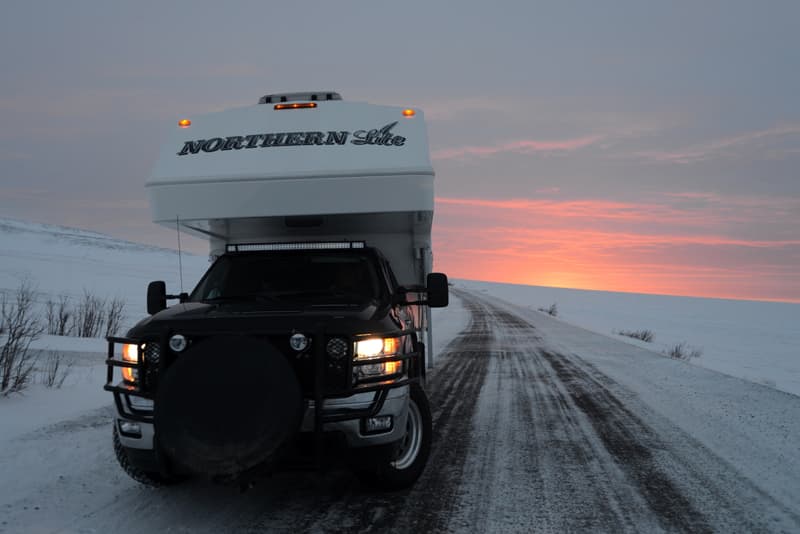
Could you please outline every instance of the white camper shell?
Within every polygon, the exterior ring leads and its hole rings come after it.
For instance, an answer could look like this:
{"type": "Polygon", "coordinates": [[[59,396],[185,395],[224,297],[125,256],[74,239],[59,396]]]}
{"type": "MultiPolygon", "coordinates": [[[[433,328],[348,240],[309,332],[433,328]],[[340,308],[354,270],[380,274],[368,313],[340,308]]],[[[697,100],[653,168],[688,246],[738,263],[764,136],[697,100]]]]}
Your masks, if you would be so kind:
{"type": "Polygon", "coordinates": [[[361,241],[382,251],[392,265],[400,285],[421,286],[432,267],[431,236],[434,173],[430,161],[424,116],[421,110],[343,101],[337,93],[323,91],[264,96],[259,104],[197,116],[176,124],[163,148],[154,172],[147,184],[154,222],[209,239],[211,257],[224,253],[228,244],[361,241]]]}

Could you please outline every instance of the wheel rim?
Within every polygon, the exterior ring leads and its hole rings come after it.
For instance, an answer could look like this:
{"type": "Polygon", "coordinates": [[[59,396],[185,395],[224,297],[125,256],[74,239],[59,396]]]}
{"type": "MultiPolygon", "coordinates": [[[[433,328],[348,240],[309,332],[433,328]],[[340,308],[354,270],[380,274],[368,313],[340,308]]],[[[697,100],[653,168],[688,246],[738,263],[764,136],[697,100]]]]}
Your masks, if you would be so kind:
{"type": "Polygon", "coordinates": [[[415,461],[420,451],[422,440],[422,417],[418,407],[412,399],[409,403],[409,409],[407,418],[406,435],[401,444],[396,460],[392,462],[392,466],[396,469],[400,470],[409,468],[415,461]]]}

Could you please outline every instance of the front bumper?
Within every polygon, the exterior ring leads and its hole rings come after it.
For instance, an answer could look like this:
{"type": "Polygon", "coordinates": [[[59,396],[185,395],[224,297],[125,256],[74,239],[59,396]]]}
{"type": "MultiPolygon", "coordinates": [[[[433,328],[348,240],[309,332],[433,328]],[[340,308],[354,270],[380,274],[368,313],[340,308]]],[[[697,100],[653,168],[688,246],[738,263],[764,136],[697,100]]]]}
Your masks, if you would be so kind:
{"type": "MultiPolygon", "coordinates": [[[[405,437],[409,398],[409,386],[403,386],[386,391],[385,398],[381,399],[382,392],[360,393],[349,397],[328,399],[323,400],[324,414],[338,420],[323,423],[323,433],[334,432],[341,433],[349,447],[362,447],[395,443],[405,437]],[[373,411],[377,407],[373,417],[392,416],[392,427],[384,432],[376,433],[365,433],[364,421],[365,417],[341,419],[349,414],[357,412],[362,413],[373,411]]],[[[118,414],[115,420],[121,444],[127,448],[141,450],[155,450],[155,433],[153,422],[131,419],[118,414]],[[138,425],[138,434],[123,431],[127,424],[138,425]]],[[[309,402],[299,432],[312,434],[314,430],[316,412],[313,402],[309,402]]]]}
{"type": "MultiPolygon", "coordinates": [[[[332,432],[337,431],[343,434],[349,447],[360,447],[392,443],[400,440],[405,436],[409,399],[409,386],[401,387],[387,390],[385,400],[373,417],[379,417],[392,416],[392,427],[388,431],[379,433],[365,433],[364,428],[364,418],[342,420],[323,423],[323,432],[332,432]]],[[[325,399],[323,405],[325,414],[334,413],[362,412],[368,410],[379,401],[380,392],[373,393],[362,393],[344,398],[325,399]]],[[[314,432],[315,409],[312,402],[307,409],[301,427],[301,432],[314,432]]]]}

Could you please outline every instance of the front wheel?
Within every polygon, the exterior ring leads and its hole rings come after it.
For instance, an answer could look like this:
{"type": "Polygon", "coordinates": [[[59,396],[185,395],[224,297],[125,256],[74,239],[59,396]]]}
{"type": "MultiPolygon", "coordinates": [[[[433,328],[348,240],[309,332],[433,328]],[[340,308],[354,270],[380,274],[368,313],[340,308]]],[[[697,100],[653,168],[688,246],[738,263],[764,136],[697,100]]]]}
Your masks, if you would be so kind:
{"type": "Polygon", "coordinates": [[[113,444],[115,455],[120,466],[132,479],[142,484],[149,486],[157,487],[177,484],[182,481],[184,477],[172,476],[168,476],[157,472],[147,471],[136,466],[129,460],[127,449],[121,443],[115,422],[113,432],[113,444]]]}
{"type": "Polygon", "coordinates": [[[405,436],[398,447],[392,447],[389,454],[381,455],[372,468],[360,472],[361,478],[367,482],[379,488],[387,490],[397,490],[407,488],[414,484],[423,471],[429,457],[432,438],[432,418],[427,397],[423,389],[417,384],[411,384],[410,389],[410,397],[405,436]]]}

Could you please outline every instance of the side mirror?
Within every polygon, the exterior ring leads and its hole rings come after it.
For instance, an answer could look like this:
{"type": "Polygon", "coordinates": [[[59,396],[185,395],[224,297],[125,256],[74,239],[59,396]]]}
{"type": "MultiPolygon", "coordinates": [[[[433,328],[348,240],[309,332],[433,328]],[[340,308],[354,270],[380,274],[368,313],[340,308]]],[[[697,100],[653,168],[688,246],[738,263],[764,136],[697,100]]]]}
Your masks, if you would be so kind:
{"type": "Polygon", "coordinates": [[[153,315],[161,311],[166,308],[167,297],[166,292],[166,285],[164,281],[154,281],[149,283],[147,291],[147,310],[148,314],[153,315]]]}
{"type": "Polygon", "coordinates": [[[426,280],[427,300],[427,304],[431,307],[446,307],[449,303],[449,293],[448,280],[446,275],[442,273],[429,273],[426,280]]]}

